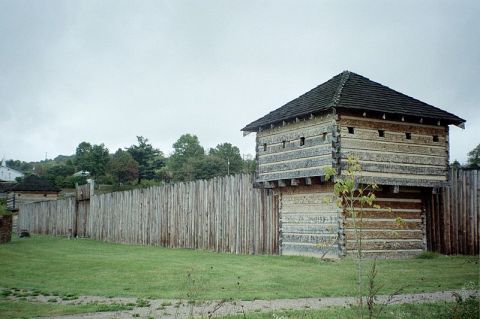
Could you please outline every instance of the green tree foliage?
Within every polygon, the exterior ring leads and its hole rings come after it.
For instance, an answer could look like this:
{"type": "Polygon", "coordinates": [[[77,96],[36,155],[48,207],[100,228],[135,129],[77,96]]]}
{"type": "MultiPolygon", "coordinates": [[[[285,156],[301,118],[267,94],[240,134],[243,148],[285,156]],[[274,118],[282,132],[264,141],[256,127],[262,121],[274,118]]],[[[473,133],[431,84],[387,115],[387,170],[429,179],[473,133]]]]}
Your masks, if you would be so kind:
{"type": "Polygon", "coordinates": [[[203,148],[200,144],[197,136],[189,134],[183,134],[173,145],[174,152],[170,157],[167,164],[170,172],[174,181],[186,181],[195,179],[197,175],[196,170],[205,156],[205,152],[203,148]]]}
{"type": "Polygon", "coordinates": [[[242,172],[246,174],[251,174],[255,173],[257,163],[256,161],[251,155],[247,154],[248,155],[245,155],[243,159],[242,172]]]}
{"type": "Polygon", "coordinates": [[[78,145],[76,150],[75,165],[77,170],[83,170],[91,173],[89,174],[95,178],[104,175],[109,159],[109,152],[103,143],[98,145],[93,145],[87,142],[83,142],[78,145]]]}
{"type": "Polygon", "coordinates": [[[227,174],[227,164],[225,160],[221,158],[211,155],[207,155],[200,159],[188,163],[193,163],[193,170],[192,179],[209,179],[218,176],[223,176],[227,174]]]}
{"type": "Polygon", "coordinates": [[[116,153],[112,157],[109,163],[108,170],[112,176],[116,184],[132,182],[137,180],[139,176],[139,166],[132,156],[128,151],[123,151],[122,149],[118,149],[116,153]]]}
{"type": "Polygon", "coordinates": [[[243,165],[243,161],[240,152],[239,148],[229,143],[218,144],[215,148],[210,149],[209,154],[212,160],[218,163],[223,163],[223,165],[218,165],[219,171],[215,176],[221,176],[229,174],[236,174],[242,172],[243,165]]]}
{"type": "Polygon", "coordinates": [[[480,144],[478,144],[475,148],[468,153],[468,166],[472,168],[480,168],[480,144]]]}
{"type": "Polygon", "coordinates": [[[133,158],[138,164],[138,178],[139,182],[143,179],[152,179],[156,178],[158,170],[165,165],[165,159],[162,152],[154,147],[148,143],[148,139],[141,136],[137,136],[138,145],[133,145],[126,149],[130,153],[133,158]]]}
{"type": "Polygon", "coordinates": [[[66,179],[73,174],[75,170],[73,166],[69,165],[59,164],[61,165],[55,165],[50,167],[46,169],[46,171],[43,176],[51,183],[56,186],[60,188],[67,187],[71,187],[75,186],[71,184],[71,180],[66,179]]]}
{"type": "Polygon", "coordinates": [[[23,161],[17,160],[7,160],[6,163],[7,167],[14,169],[27,174],[28,173],[32,173],[32,170],[34,166],[32,163],[28,163],[23,161]]]}

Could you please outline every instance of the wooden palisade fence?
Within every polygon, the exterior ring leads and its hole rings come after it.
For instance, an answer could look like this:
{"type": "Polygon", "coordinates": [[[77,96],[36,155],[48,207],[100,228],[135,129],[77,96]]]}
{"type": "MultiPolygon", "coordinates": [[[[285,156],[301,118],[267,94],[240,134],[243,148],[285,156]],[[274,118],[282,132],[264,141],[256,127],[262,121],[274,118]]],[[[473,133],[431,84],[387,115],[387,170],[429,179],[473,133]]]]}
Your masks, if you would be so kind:
{"type": "Polygon", "coordinates": [[[480,177],[479,170],[461,170],[450,169],[450,186],[442,188],[435,194],[433,194],[427,210],[431,214],[427,214],[427,240],[428,250],[439,252],[443,254],[461,254],[474,255],[479,254],[480,228],[480,177]]]}
{"type": "MultiPolygon", "coordinates": [[[[86,189],[74,198],[21,205],[18,223],[19,229],[26,229],[34,233],[58,235],[78,235],[112,242],[206,249],[221,252],[256,254],[278,254],[281,240],[280,231],[279,200],[272,190],[254,188],[252,175],[237,175],[225,177],[161,186],[91,196],[86,189]]],[[[451,185],[441,189],[426,202],[426,229],[428,250],[435,251],[446,254],[478,254],[480,235],[480,175],[478,170],[450,170],[451,185]]]]}
{"type": "Polygon", "coordinates": [[[140,189],[91,196],[86,190],[77,194],[77,202],[74,198],[49,202],[44,202],[25,205],[20,208],[19,225],[20,229],[27,229],[34,233],[60,235],[67,235],[71,233],[96,239],[122,243],[157,245],[168,247],[198,248],[224,252],[255,254],[277,254],[279,249],[279,230],[278,201],[271,190],[253,188],[253,177],[249,175],[234,175],[206,181],[202,180],[185,183],[177,183],[140,189]]]}

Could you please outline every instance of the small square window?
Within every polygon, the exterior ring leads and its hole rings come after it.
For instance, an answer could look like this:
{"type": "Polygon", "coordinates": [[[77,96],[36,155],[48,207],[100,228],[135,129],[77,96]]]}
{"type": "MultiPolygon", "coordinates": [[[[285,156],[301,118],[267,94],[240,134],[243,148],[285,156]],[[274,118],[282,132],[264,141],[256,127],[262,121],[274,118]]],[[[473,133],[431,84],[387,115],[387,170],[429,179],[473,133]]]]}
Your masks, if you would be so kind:
{"type": "Polygon", "coordinates": [[[322,136],[322,138],[323,142],[327,141],[327,137],[328,133],[326,132],[324,132],[322,136]]]}
{"type": "Polygon", "coordinates": [[[408,140],[411,140],[411,133],[410,132],[406,132],[405,134],[405,138],[408,140]]]}
{"type": "Polygon", "coordinates": [[[378,136],[383,138],[384,136],[385,138],[385,131],[383,130],[378,130],[378,136]]]}
{"type": "Polygon", "coordinates": [[[300,140],[300,146],[304,146],[305,144],[305,137],[301,137],[300,140]]]}
{"type": "Polygon", "coordinates": [[[350,134],[354,134],[354,127],[348,127],[348,133],[350,134]]]}
{"type": "Polygon", "coordinates": [[[439,136],[437,135],[433,135],[433,142],[439,142],[439,136]]]}
{"type": "Polygon", "coordinates": [[[282,141],[282,148],[285,148],[286,146],[286,141],[282,141]]]}
{"type": "Polygon", "coordinates": [[[263,145],[263,151],[267,151],[267,145],[265,142],[263,145]]]}

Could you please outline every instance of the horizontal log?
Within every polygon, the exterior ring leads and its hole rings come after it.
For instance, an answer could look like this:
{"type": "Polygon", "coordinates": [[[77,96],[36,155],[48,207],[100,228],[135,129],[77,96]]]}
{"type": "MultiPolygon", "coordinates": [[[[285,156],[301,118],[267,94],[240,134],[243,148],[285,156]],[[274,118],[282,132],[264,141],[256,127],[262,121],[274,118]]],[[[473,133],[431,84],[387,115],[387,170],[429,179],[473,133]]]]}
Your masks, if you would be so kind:
{"type": "MultiPolygon", "coordinates": [[[[383,130],[384,132],[384,137],[379,137],[379,129],[377,128],[372,129],[357,127],[354,128],[354,134],[348,133],[348,127],[342,125],[341,130],[342,136],[347,136],[354,139],[372,140],[376,140],[388,142],[393,142],[400,143],[407,142],[405,133],[406,131],[399,132],[387,130],[383,130]]],[[[446,141],[445,136],[440,136],[435,134],[418,134],[412,133],[411,138],[408,142],[419,144],[429,145],[436,146],[445,146],[446,141]],[[433,135],[437,135],[439,140],[436,143],[433,139],[433,135]]]]}
{"type": "Polygon", "coordinates": [[[294,223],[290,224],[286,223],[282,223],[281,232],[290,233],[306,233],[329,234],[338,234],[338,223],[326,224],[302,224],[294,223]]]}
{"type": "Polygon", "coordinates": [[[335,213],[331,214],[303,214],[297,213],[291,214],[293,213],[285,214],[282,209],[281,219],[282,223],[286,224],[287,223],[291,223],[314,224],[333,224],[338,223],[339,216],[335,213]]]}
{"type": "MultiPolygon", "coordinates": [[[[361,235],[363,239],[422,239],[422,234],[421,230],[394,230],[377,229],[373,230],[362,230],[361,235]]],[[[355,231],[351,229],[344,229],[345,238],[348,240],[354,240],[355,236],[355,231]]]]}
{"type": "Polygon", "coordinates": [[[318,167],[320,166],[331,165],[332,161],[331,157],[321,157],[317,158],[310,158],[298,160],[260,165],[258,167],[258,174],[270,173],[286,171],[294,170],[299,169],[306,169],[318,167]]]}
{"type": "Polygon", "coordinates": [[[331,140],[323,140],[323,137],[319,136],[305,139],[304,146],[301,146],[298,140],[291,141],[289,140],[285,140],[285,147],[283,146],[283,142],[274,144],[267,144],[266,152],[264,150],[264,146],[261,142],[257,145],[258,155],[275,154],[290,151],[296,151],[311,147],[322,145],[326,147],[331,146],[332,144],[331,140]]]}
{"type": "Polygon", "coordinates": [[[285,132],[273,135],[264,136],[260,134],[258,140],[260,144],[266,143],[269,145],[275,144],[282,143],[282,141],[299,141],[301,137],[305,137],[306,140],[315,137],[323,137],[324,133],[328,134],[326,137],[331,141],[332,132],[333,128],[333,123],[330,121],[328,122],[319,123],[317,126],[298,127],[298,129],[285,131],[285,132]]]}
{"type": "Polygon", "coordinates": [[[282,246],[282,255],[294,255],[311,256],[315,256],[322,255],[327,252],[331,254],[330,255],[338,258],[339,254],[338,246],[335,242],[327,247],[320,246],[313,244],[284,243],[283,241],[282,246]]]}
{"type": "Polygon", "coordinates": [[[436,176],[414,175],[402,176],[402,174],[391,174],[385,175],[385,173],[362,172],[360,176],[357,176],[357,183],[369,184],[373,183],[383,185],[397,185],[408,186],[431,187],[440,187],[446,185],[446,176],[436,176]]]}
{"type": "MultiPolygon", "coordinates": [[[[419,249],[423,249],[423,244],[422,240],[382,240],[368,240],[362,241],[361,245],[362,249],[367,250],[404,250],[419,249]]],[[[348,251],[349,250],[357,249],[357,245],[356,241],[352,240],[347,240],[346,246],[348,251]]]]}
{"type": "MultiPolygon", "coordinates": [[[[284,199],[289,200],[290,196],[294,195],[295,196],[302,196],[306,195],[316,197],[318,196],[316,195],[327,196],[333,195],[333,183],[327,182],[323,184],[308,185],[304,186],[293,187],[282,189],[281,192],[283,196],[282,199],[282,203],[284,199]]],[[[323,203],[323,200],[319,201],[323,203]]]]}
{"type": "Polygon", "coordinates": [[[312,193],[297,193],[285,194],[282,198],[282,205],[285,206],[302,204],[315,204],[320,206],[324,206],[327,204],[335,203],[333,200],[335,195],[329,192],[319,193],[316,192],[312,193]]]}
{"type": "Polygon", "coordinates": [[[425,164],[437,166],[445,166],[447,161],[446,153],[443,155],[435,156],[431,156],[416,154],[406,154],[396,153],[381,151],[370,151],[354,150],[342,149],[341,158],[345,160],[350,156],[354,156],[360,161],[369,161],[391,163],[416,164],[425,164]]]}
{"type": "Polygon", "coordinates": [[[364,118],[342,117],[338,124],[342,127],[349,127],[366,128],[389,131],[400,132],[411,132],[412,134],[433,135],[446,136],[445,127],[441,126],[435,126],[412,123],[402,122],[398,122],[379,120],[368,118],[364,118]]]}
{"type": "MultiPolygon", "coordinates": [[[[413,164],[401,165],[403,164],[395,164],[375,162],[360,162],[362,172],[371,172],[388,173],[421,175],[436,176],[446,176],[447,172],[446,166],[439,167],[437,166],[432,166],[428,167],[424,166],[417,166],[413,164]]],[[[347,166],[347,163],[343,162],[341,166],[344,170],[347,166]]]]}
{"type": "MultiPolygon", "coordinates": [[[[403,209],[416,209],[421,210],[422,208],[422,203],[420,199],[418,202],[400,202],[392,201],[392,199],[389,199],[385,200],[381,198],[376,198],[373,203],[374,205],[378,205],[382,209],[390,209],[394,210],[403,209]]],[[[360,209],[361,205],[358,201],[354,203],[354,207],[360,209]]],[[[364,205],[363,207],[365,211],[373,208],[368,206],[369,205],[364,205]]]]}
{"type": "Polygon", "coordinates": [[[447,151],[445,147],[428,146],[415,144],[403,143],[393,143],[377,141],[362,140],[354,139],[347,137],[342,137],[341,143],[342,145],[342,151],[368,150],[389,152],[393,153],[397,153],[406,155],[411,154],[427,155],[432,156],[445,156],[447,151]]]}
{"type": "MultiPolygon", "coordinates": [[[[398,222],[394,219],[390,220],[364,220],[361,222],[357,219],[357,227],[364,229],[421,229],[421,221],[411,221],[407,220],[400,223],[396,223],[398,222]]],[[[349,228],[353,229],[354,228],[353,224],[353,220],[350,218],[345,221],[345,228],[349,228]]]]}
{"type": "Polygon", "coordinates": [[[295,123],[289,123],[284,126],[279,126],[272,128],[265,129],[257,133],[257,136],[263,138],[268,136],[288,134],[288,132],[295,131],[302,129],[307,129],[307,128],[329,123],[335,126],[335,118],[333,114],[327,114],[323,115],[319,115],[312,119],[305,120],[295,123]]]}
{"type": "MultiPolygon", "coordinates": [[[[392,259],[399,258],[399,259],[408,258],[420,255],[424,251],[421,249],[412,249],[410,250],[367,250],[362,252],[362,256],[366,258],[388,259],[392,259]]],[[[357,254],[356,250],[347,250],[347,256],[357,257],[357,254]]]]}
{"type": "Polygon", "coordinates": [[[311,205],[308,204],[304,205],[283,205],[281,210],[283,214],[325,214],[329,213],[330,214],[334,214],[339,215],[336,213],[340,210],[339,209],[336,205],[324,205],[320,206],[316,205],[311,205]]]}
{"type": "Polygon", "coordinates": [[[287,233],[282,233],[282,243],[306,243],[315,244],[319,246],[331,245],[332,243],[337,242],[338,234],[309,234],[287,233]]]}
{"type": "MultiPolygon", "coordinates": [[[[394,210],[382,209],[378,210],[370,209],[368,210],[362,210],[364,212],[356,211],[357,216],[361,216],[364,218],[371,218],[392,219],[398,218],[409,219],[417,219],[421,217],[421,210],[394,210]]],[[[352,217],[353,214],[350,212],[345,212],[345,215],[347,218],[352,217]]]]}
{"type": "Polygon", "coordinates": [[[269,181],[284,179],[287,179],[304,177],[319,176],[325,175],[324,172],[325,168],[332,166],[324,166],[316,168],[308,169],[301,169],[288,171],[271,173],[265,174],[258,174],[256,182],[269,181]]]}
{"type": "Polygon", "coordinates": [[[331,158],[332,149],[331,144],[320,144],[315,146],[309,147],[304,147],[297,150],[283,152],[271,154],[265,154],[261,152],[258,153],[258,163],[259,165],[263,164],[294,160],[294,159],[309,158],[316,158],[324,156],[327,156],[331,158]]]}

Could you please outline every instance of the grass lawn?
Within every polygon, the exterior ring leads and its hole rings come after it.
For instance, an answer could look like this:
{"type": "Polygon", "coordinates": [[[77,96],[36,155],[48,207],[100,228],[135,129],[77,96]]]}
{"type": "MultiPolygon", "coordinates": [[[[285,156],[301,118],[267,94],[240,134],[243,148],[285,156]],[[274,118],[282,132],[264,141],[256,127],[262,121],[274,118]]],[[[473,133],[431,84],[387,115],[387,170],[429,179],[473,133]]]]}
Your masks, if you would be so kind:
{"type": "MultiPolygon", "coordinates": [[[[187,293],[199,299],[255,299],[295,298],[317,296],[345,296],[354,294],[355,266],[353,259],[333,261],[321,261],[313,258],[278,256],[253,256],[226,254],[184,249],[169,249],[157,247],[114,244],[85,239],[72,240],[42,236],[35,236],[27,239],[14,238],[11,243],[0,246],[0,287],[13,288],[36,289],[51,293],[64,294],[166,298],[186,298],[187,293]]],[[[403,292],[423,292],[459,288],[472,283],[478,286],[479,272],[478,257],[453,256],[428,259],[378,260],[379,281],[384,287],[383,293],[393,292],[400,287],[407,286],[403,292]]]]}
{"type": "Polygon", "coordinates": [[[0,300],[0,319],[13,318],[29,318],[41,316],[56,316],[74,314],[92,312],[115,310],[115,308],[96,304],[70,305],[65,305],[46,303],[40,303],[21,301],[14,301],[0,300]]]}
{"type": "MultiPolygon", "coordinates": [[[[382,319],[454,319],[458,318],[467,319],[478,319],[480,311],[478,301],[471,300],[468,304],[461,305],[454,303],[447,303],[443,302],[418,304],[389,305],[375,318],[382,319]]],[[[246,317],[249,319],[270,319],[274,318],[285,319],[331,319],[335,318],[342,319],[359,319],[359,314],[357,310],[350,308],[333,307],[328,309],[322,310],[285,311],[258,313],[248,313],[246,317]]],[[[243,313],[235,315],[223,317],[220,319],[244,319],[243,313]]],[[[363,318],[369,318],[366,312],[363,318]]]]}
{"type": "MultiPolygon", "coordinates": [[[[387,319],[426,319],[453,318],[474,319],[478,318],[479,314],[478,299],[463,306],[453,303],[448,303],[440,302],[436,303],[391,305],[386,307],[378,318],[387,319]]],[[[122,310],[111,307],[102,307],[94,304],[82,305],[67,305],[36,303],[20,301],[4,301],[0,300],[0,319],[45,317],[103,311],[113,311],[122,310]]],[[[332,318],[351,319],[358,319],[358,312],[351,308],[332,307],[328,309],[318,310],[291,311],[287,310],[272,312],[252,313],[232,315],[220,318],[223,319],[267,319],[276,318],[291,319],[295,318],[310,319],[328,319],[332,318]]]]}

